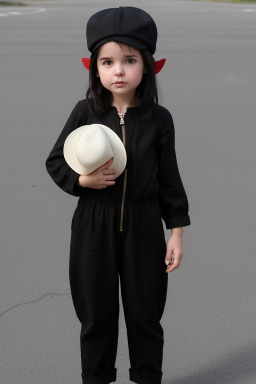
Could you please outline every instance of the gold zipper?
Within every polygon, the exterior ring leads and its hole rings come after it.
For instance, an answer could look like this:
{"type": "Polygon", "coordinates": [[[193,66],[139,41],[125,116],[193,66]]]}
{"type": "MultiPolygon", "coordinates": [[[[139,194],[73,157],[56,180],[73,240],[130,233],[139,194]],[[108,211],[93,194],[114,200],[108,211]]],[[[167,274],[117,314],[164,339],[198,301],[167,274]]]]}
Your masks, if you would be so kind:
{"type": "MultiPolygon", "coordinates": [[[[124,203],[126,190],[127,178],[127,169],[125,169],[124,182],[123,186],[123,190],[121,206],[121,212],[120,227],[119,231],[123,231],[123,226],[124,208],[124,203]]],[[[122,125],[122,135],[124,147],[126,144],[125,135],[125,131],[124,118],[125,114],[118,113],[118,114],[120,118],[120,125],[122,125]]]]}
{"type": "Polygon", "coordinates": [[[125,125],[122,125],[122,131],[123,141],[124,147],[126,145],[125,134],[125,125]]]}
{"type": "Polygon", "coordinates": [[[118,113],[118,114],[120,118],[120,125],[124,125],[124,120],[125,112],[124,114],[120,113],[118,113]]]}
{"type": "Polygon", "coordinates": [[[120,226],[120,230],[118,231],[123,231],[123,224],[124,208],[124,203],[126,187],[127,175],[127,169],[125,169],[124,183],[123,188],[123,193],[121,207],[121,215],[120,226]]]}

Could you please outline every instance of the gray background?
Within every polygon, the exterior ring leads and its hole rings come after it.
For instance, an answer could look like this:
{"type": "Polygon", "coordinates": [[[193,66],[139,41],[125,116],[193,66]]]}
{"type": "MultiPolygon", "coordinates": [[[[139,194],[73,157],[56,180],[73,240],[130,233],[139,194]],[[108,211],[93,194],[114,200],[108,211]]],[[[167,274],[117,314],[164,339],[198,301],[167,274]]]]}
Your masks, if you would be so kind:
{"type": "MultiPolygon", "coordinates": [[[[1,289],[0,323],[1,341],[0,382],[4,384],[66,384],[81,383],[79,334],[80,326],[72,305],[68,276],[70,225],[77,199],[65,193],[54,184],[47,173],[44,164],[47,157],[76,102],[86,96],[88,73],[81,64],[81,57],[88,56],[85,38],[85,26],[90,15],[103,8],[122,5],[132,5],[142,7],[151,14],[158,25],[159,37],[155,59],[167,58],[166,66],[158,76],[161,103],[171,111],[175,122],[177,155],[180,171],[189,200],[192,226],[184,227],[184,256],[180,268],[169,274],[169,286],[165,312],[162,319],[165,335],[163,370],[163,384],[256,383],[255,297],[255,175],[256,25],[256,6],[163,0],[133,1],[59,1],[34,2],[34,7],[0,8],[0,63],[1,103],[0,107],[1,233],[1,258],[0,273],[1,289]],[[41,13],[25,13],[36,8],[44,8],[41,13]],[[22,12],[15,15],[7,12],[22,12]]],[[[120,296],[120,333],[116,365],[118,372],[117,383],[127,383],[129,363],[126,330],[120,296]]]]}

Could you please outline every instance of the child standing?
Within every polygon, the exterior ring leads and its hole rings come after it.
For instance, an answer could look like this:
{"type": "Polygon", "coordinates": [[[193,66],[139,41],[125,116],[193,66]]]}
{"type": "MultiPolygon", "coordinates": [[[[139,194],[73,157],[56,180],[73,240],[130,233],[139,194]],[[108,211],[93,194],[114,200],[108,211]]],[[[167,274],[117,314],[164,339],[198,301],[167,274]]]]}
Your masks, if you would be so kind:
{"type": "Polygon", "coordinates": [[[130,380],[140,384],[160,384],[162,379],[163,331],[160,321],[163,313],[167,295],[168,273],[179,267],[183,255],[182,244],[183,227],[190,225],[188,202],[178,168],[175,150],[175,133],[172,117],[169,111],[158,104],[155,74],[161,69],[161,62],[155,62],[152,55],[156,52],[157,28],[153,19],[143,10],[133,7],[118,7],[97,12],[89,20],[87,26],[87,43],[92,58],[83,60],[90,72],[90,81],[86,98],[77,103],[46,161],[46,168],[55,183],[66,192],[79,198],[71,226],[70,261],[69,274],[72,298],[77,317],[81,323],[80,343],[81,347],[82,379],[84,384],[107,384],[117,379],[115,366],[118,338],[119,294],[119,278],[127,332],[130,362],[130,380]],[[127,154],[127,163],[124,172],[117,178],[115,169],[111,168],[112,159],[89,174],[81,175],[73,170],[66,162],[63,153],[64,142],[70,133],[82,125],[103,124],[112,129],[122,140],[127,154]],[[171,229],[171,235],[166,245],[163,228],[162,217],[167,229],[171,229]]]}

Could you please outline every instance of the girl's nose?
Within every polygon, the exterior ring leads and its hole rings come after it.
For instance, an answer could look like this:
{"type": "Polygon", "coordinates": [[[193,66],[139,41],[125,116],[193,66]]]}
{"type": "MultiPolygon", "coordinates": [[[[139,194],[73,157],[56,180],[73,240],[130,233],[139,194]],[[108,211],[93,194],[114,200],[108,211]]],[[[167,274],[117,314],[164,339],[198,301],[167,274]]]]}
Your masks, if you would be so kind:
{"type": "Polygon", "coordinates": [[[116,65],[115,71],[115,75],[118,76],[123,76],[124,75],[124,71],[121,65],[116,65]]]}

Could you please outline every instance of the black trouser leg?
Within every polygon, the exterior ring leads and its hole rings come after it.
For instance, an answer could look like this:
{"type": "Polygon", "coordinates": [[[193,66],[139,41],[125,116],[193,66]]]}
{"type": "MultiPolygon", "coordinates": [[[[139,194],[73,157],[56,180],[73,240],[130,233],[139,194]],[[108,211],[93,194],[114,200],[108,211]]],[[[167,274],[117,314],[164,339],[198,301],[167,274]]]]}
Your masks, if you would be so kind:
{"type": "Polygon", "coordinates": [[[72,297],[77,316],[81,323],[81,331],[80,338],[82,374],[83,384],[107,384],[116,380],[116,370],[115,365],[118,340],[119,296],[119,281],[117,265],[117,258],[115,241],[113,233],[107,225],[104,225],[104,218],[98,215],[99,226],[89,227],[91,225],[78,227],[78,223],[80,224],[81,220],[75,222],[75,230],[72,235],[70,251],[70,265],[69,274],[72,297]],[[81,228],[81,234],[78,229],[81,228]]]}
{"type": "Polygon", "coordinates": [[[130,376],[130,380],[140,384],[160,384],[163,375],[162,368],[164,338],[163,329],[160,323],[166,302],[168,282],[168,276],[165,263],[166,245],[161,220],[156,217],[154,211],[146,213],[142,207],[129,213],[129,229],[126,234],[122,237],[122,252],[121,262],[119,270],[120,274],[121,292],[127,331],[131,367],[129,370],[130,376]]]}
{"type": "Polygon", "coordinates": [[[70,281],[72,297],[77,316],[81,323],[81,355],[83,384],[107,384],[116,380],[116,371],[115,364],[118,340],[119,300],[119,274],[120,276],[121,292],[127,331],[131,367],[129,370],[130,380],[140,384],[160,384],[162,378],[163,340],[163,331],[160,321],[163,313],[166,300],[168,276],[166,272],[165,257],[166,247],[161,219],[156,211],[148,209],[146,205],[142,207],[134,208],[129,212],[129,228],[124,232],[118,232],[115,225],[115,219],[112,207],[106,207],[107,213],[103,216],[96,206],[88,205],[88,209],[93,210],[96,224],[86,227],[87,221],[91,211],[86,216],[82,209],[77,212],[73,227],[70,252],[70,281]],[[86,222],[81,226],[82,219],[86,222]]]}

